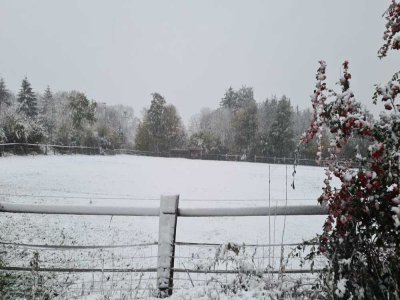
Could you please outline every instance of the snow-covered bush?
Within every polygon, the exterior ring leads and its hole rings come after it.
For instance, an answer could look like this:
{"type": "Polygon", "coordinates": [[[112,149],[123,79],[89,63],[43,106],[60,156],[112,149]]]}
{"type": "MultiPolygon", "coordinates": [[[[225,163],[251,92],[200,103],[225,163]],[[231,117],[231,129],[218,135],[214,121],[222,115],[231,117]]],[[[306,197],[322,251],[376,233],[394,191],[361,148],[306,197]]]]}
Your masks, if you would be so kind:
{"type": "Polygon", "coordinates": [[[189,147],[192,147],[203,150],[203,154],[217,154],[226,153],[226,149],[223,148],[221,141],[218,137],[211,134],[211,133],[204,131],[200,131],[202,132],[197,132],[191,135],[189,141],[189,147]]]}
{"type": "MultiPolygon", "coordinates": [[[[320,204],[328,206],[329,215],[323,227],[323,232],[319,239],[319,249],[315,251],[328,257],[329,264],[321,275],[326,298],[381,299],[400,299],[400,197],[399,193],[400,175],[400,106],[399,102],[400,84],[399,73],[396,73],[386,85],[377,85],[374,96],[374,103],[381,99],[386,110],[377,122],[370,122],[350,89],[350,78],[348,61],[343,62],[343,75],[339,81],[341,92],[330,90],[326,85],[326,63],[321,61],[316,77],[317,81],[315,90],[311,98],[314,111],[311,126],[303,136],[301,143],[305,144],[316,138],[319,143],[317,158],[318,162],[322,161],[323,148],[321,143],[323,128],[328,128],[333,135],[328,148],[328,165],[324,182],[323,193],[319,199],[320,204]],[[351,168],[350,164],[339,163],[338,155],[353,136],[372,142],[365,157],[357,153],[355,159],[361,166],[357,169],[351,168]],[[332,188],[331,181],[334,176],[342,182],[339,188],[332,188]]],[[[379,57],[384,57],[389,48],[399,49],[396,35],[400,30],[400,4],[393,1],[386,13],[388,22],[384,38],[386,43],[379,52],[379,57]]]]}
{"type": "Polygon", "coordinates": [[[0,128],[1,126],[6,141],[10,143],[38,143],[42,141],[46,135],[45,131],[42,125],[38,124],[35,120],[28,118],[22,114],[19,114],[18,112],[10,110],[8,113],[4,114],[0,122],[0,128]]]}

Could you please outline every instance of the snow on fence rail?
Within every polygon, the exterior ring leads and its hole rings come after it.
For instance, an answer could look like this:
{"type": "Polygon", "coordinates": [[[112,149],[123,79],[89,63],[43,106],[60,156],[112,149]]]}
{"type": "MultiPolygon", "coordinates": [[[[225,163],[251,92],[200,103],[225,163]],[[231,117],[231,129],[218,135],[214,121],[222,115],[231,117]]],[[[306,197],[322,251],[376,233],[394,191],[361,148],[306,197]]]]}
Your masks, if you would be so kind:
{"type": "MultiPolygon", "coordinates": [[[[26,248],[33,248],[69,250],[97,249],[108,249],[123,248],[142,247],[158,245],[158,242],[150,243],[129,244],[113,245],[61,245],[39,244],[18,243],[8,242],[0,242],[0,245],[10,246],[14,246],[26,248]]],[[[270,247],[293,246],[298,246],[298,243],[287,243],[263,244],[259,243],[257,244],[244,244],[248,247],[270,247]]],[[[184,242],[175,242],[175,246],[212,246],[216,247],[222,244],[216,243],[206,243],[184,242]]],[[[312,246],[313,244],[308,243],[312,246]]]]}
{"type": "MultiPolygon", "coordinates": [[[[90,273],[94,272],[101,273],[128,273],[132,272],[137,273],[152,273],[157,272],[158,268],[130,268],[124,269],[120,268],[116,269],[98,268],[53,268],[55,267],[48,268],[44,268],[40,267],[34,271],[41,272],[45,272],[70,273],[74,272],[81,273],[90,273]]],[[[235,270],[217,270],[209,269],[211,270],[191,269],[173,268],[173,273],[197,273],[220,274],[235,274],[239,271],[235,270]]],[[[314,269],[312,270],[301,269],[277,270],[266,270],[261,273],[269,274],[278,274],[282,273],[293,274],[303,274],[315,272],[316,273],[323,269],[314,269]]],[[[1,267],[0,270],[11,271],[32,271],[32,267],[9,267],[1,267]]],[[[252,274],[259,274],[259,272],[255,270],[253,271],[250,270],[245,273],[252,274]]],[[[165,288],[171,290],[169,287],[165,288]]]]}
{"type": "MultiPolygon", "coordinates": [[[[175,249],[177,245],[208,245],[217,246],[217,244],[197,243],[184,243],[175,241],[177,222],[177,217],[234,217],[257,216],[281,216],[324,215],[328,213],[327,208],[319,206],[298,206],[264,207],[222,208],[178,208],[179,196],[161,196],[160,208],[132,207],[90,206],[55,205],[36,205],[5,203],[0,203],[0,212],[9,213],[50,214],[89,215],[134,216],[159,216],[159,232],[158,243],[140,244],[144,245],[158,245],[157,267],[141,268],[103,268],[89,268],[71,267],[67,268],[53,267],[39,267],[34,271],[41,272],[93,272],[114,272],[119,273],[124,272],[157,273],[157,282],[158,296],[163,298],[171,295],[174,289],[174,273],[203,273],[226,274],[236,274],[238,270],[229,270],[190,268],[176,268],[174,263],[175,257],[175,249]]],[[[89,249],[102,248],[100,246],[32,245],[28,244],[6,243],[1,244],[16,245],[37,248],[49,248],[69,250],[78,249],[89,249]]],[[[311,270],[303,269],[284,269],[275,270],[266,268],[261,272],[270,274],[281,273],[295,274],[311,272],[311,270]]],[[[10,271],[32,271],[32,267],[16,266],[7,266],[0,269],[10,271]]],[[[116,245],[113,247],[133,247],[138,245],[116,245]]],[[[282,243],[268,246],[279,247],[286,245],[282,243]]],[[[249,270],[245,272],[251,273],[253,271],[249,270]]],[[[111,246],[103,246],[108,249],[111,246]]],[[[319,272],[315,268],[313,272],[319,272]]],[[[297,244],[287,244],[293,246],[297,244]]]]}
{"type": "MultiPolygon", "coordinates": [[[[123,207],[101,206],[67,205],[40,205],[0,203],[0,212],[15,213],[48,214],[86,215],[101,215],[124,216],[159,216],[160,212],[160,208],[148,207],[123,207]]],[[[260,216],[290,216],[313,215],[327,215],[328,211],[325,207],[313,205],[299,206],[263,207],[246,207],[224,208],[178,208],[177,213],[177,217],[237,217],[260,216]]]]}

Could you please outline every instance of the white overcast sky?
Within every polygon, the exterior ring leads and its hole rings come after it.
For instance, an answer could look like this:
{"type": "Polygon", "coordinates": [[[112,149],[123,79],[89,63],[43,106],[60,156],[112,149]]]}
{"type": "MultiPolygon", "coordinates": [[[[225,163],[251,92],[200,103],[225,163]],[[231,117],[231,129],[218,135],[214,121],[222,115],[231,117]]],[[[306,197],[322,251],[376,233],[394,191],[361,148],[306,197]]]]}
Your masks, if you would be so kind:
{"type": "Polygon", "coordinates": [[[267,96],[285,94],[291,98],[293,104],[303,108],[310,107],[309,96],[313,91],[318,60],[323,59],[327,61],[329,82],[334,83],[338,78],[342,61],[348,58],[353,76],[352,88],[358,98],[372,110],[377,111],[370,103],[374,83],[388,81],[393,73],[398,70],[400,56],[392,53],[389,58],[380,61],[375,54],[381,44],[385,21],[382,16],[390,0],[338,0],[334,1],[312,0],[273,1],[263,0],[236,1],[182,0],[157,1],[43,0],[27,1],[0,0],[0,76],[4,78],[9,88],[17,93],[23,77],[27,75],[35,91],[42,92],[48,84],[54,90],[80,90],[96,101],[133,106],[138,116],[144,107],[149,105],[151,92],[158,92],[165,96],[167,101],[175,105],[185,121],[204,107],[216,108],[226,89],[230,86],[237,89],[242,85],[254,87],[256,101],[263,101],[267,96]]]}

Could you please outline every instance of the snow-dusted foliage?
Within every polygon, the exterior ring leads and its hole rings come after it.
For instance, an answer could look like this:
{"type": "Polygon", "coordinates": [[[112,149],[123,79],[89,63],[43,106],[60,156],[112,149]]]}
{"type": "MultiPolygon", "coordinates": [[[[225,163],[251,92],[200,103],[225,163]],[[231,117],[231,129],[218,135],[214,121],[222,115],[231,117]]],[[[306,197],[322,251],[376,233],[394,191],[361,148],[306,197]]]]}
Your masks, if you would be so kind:
{"type": "Polygon", "coordinates": [[[37,101],[37,97],[36,95],[33,91],[31,86],[27,78],[25,77],[22,82],[20,92],[19,90],[17,101],[18,99],[19,105],[19,109],[18,107],[19,112],[24,113],[27,117],[34,118],[38,115],[37,101]]]}
{"type": "Polygon", "coordinates": [[[5,83],[3,78],[0,78],[0,114],[7,106],[11,105],[10,93],[6,87],[5,83]]]}
{"type": "Polygon", "coordinates": [[[385,17],[387,21],[386,26],[386,30],[385,30],[383,38],[385,42],[378,52],[378,57],[382,58],[386,56],[388,51],[391,49],[400,50],[400,37],[398,34],[400,31],[400,5],[397,1],[393,0],[391,4],[385,14],[385,17]]]}
{"type": "Polygon", "coordinates": [[[23,114],[18,113],[14,108],[10,108],[1,114],[0,125],[0,141],[12,143],[36,143],[40,141],[45,137],[46,133],[42,125],[36,122],[23,114]]]}
{"type": "Polygon", "coordinates": [[[303,112],[293,108],[290,99],[285,96],[278,98],[274,96],[259,103],[254,99],[253,88],[244,86],[237,90],[229,87],[220,103],[220,107],[214,110],[204,109],[192,118],[189,127],[189,146],[203,149],[203,154],[217,154],[228,153],[241,154],[243,158],[253,159],[254,155],[261,156],[292,157],[295,146],[295,135],[299,135],[302,131],[297,131],[295,125],[301,125],[297,128],[306,128],[300,124],[308,124],[309,118],[307,111],[303,112]]]}
{"type": "Polygon", "coordinates": [[[4,131],[1,127],[0,130],[0,143],[2,143],[6,142],[6,136],[4,131]]]}
{"type": "MultiPolygon", "coordinates": [[[[327,128],[333,135],[329,143],[326,173],[323,192],[318,201],[329,208],[329,215],[323,227],[323,232],[319,239],[319,252],[329,258],[329,265],[321,275],[326,298],[381,299],[400,299],[400,197],[399,193],[400,175],[400,147],[399,80],[397,72],[388,84],[376,86],[374,101],[382,100],[386,112],[381,114],[378,121],[370,122],[350,89],[349,62],[343,62],[343,75],[339,81],[341,92],[335,92],[326,87],[326,63],[321,61],[316,77],[317,81],[315,90],[311,98],[313,109],[313,118],[309,130],[302,136],[302,143],[307,144],[316,137],[318,144],[317,159],[321,164],[323,151],[322,140],[323,127],[327,128]],[[359,154],[354,158],[361,166],[357,169],[352,168],[349,164],[338,163],[338,155],[353,135],[372,142],[365,157],[359,154]],[[334,176],[341,181],[340,188],[333,188],[331,183],[334,176]]],[[[395,42],[399,27],[400,6],[394,0],[387,12],[388,25],[385,34],[385,44],[379,52],[382,58],[389,48],[398,49],[395,42]]]]}
{"type": "Polygon", "coordinates": [[[184,127],[178,112],[175,106],[171,104],[167,104],[163,96],[157,93],[153,93],[150,108],[145,111],[142,122],[139,124],[135,140],[135,148],[142,151],[149,151],[159,153],[168,151],[175,148],[183,148],[186,139],[184,127]]]}
{"type": "MultiPolygon", "coordinates": [[[[27,78],[22,81],[21,88],[17,96],[7,89],[5,81],[0,77],[0,143],[40,143],[89,146],[93,147],[114,148],[133,147],[138,119],[134,117],[133,108],[120,105],[108,106],[104,103],[97,105],[95,101],[90,100],[82,93],[75,91],[53,93],[48,86],[43,95],[34,92],[27,78]]],[[[24,147],[24,151],[17,153],[27,153],[32,150],[24,147]]],[[[14,148],[6,148],[9,150],[14,148]]]]}

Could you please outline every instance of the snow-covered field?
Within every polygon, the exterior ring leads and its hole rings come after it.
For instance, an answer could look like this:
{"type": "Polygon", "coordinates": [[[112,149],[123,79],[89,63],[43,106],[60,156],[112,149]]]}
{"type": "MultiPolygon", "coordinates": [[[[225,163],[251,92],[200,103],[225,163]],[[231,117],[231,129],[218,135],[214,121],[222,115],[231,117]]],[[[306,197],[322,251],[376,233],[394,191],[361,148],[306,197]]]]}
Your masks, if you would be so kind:
{"type": "MultiPolygon", "coordinates": [[[[0,159],[0,202],[71,204],[84,205],[107,205],[158,206],[160,195],[180,194],[180,207],[201,207],[267,206],[270,192],[271,205],[285,205],[287,177],[287,193],[288,205],[317,204],[316,199],[321,192],[323,173],[323,169],[318,167],[299,166],[295,180],[296,190],[290,187],[292,179],[292,166],[287,166],[281,165],[269,165],[256,163],[214,161],[145,157],[119,155],[121,156],[62,156],[6,157],[0,159]],[[269,174],[271,179],[270,190],[268,182],[269,174]]],[[[231,241],[254,243],[268,242],[268,217],[240,217],[236,218],[183,218],[178,221],[178,241],[216,242],[231,241]]],[[[132,235],[128,236],[122,233],[120,242],[156,241],[158,230],[157,218],[146,217],[136,218],[115,217],[110,223],[110,217],[56,217],[69,221],[52,223],[38,229],[37,234],[24,237],[18,230],[19,241],[37,242],[47,240],[52,230],[58,231],[63,228],[75,232],[80,230],[78,224],[86,219],[100,219],[110,228],[122,223],[124,232],[132,229],[132,235]]],[[[309,238],[321,230],[323,217],[308,217],[288,217],[286,223],[285,242],[300,242],[302,238],[309,238]]],[[[40,222],[52,216],[30,216],[28,220],[40,222]]],[[[277,218],[276,229],[281,230],[281,218],[277,218]]],[[[95,239],[103,239],[103,243],[111,242],[104,236],[95,239]]],[[[16,239],[11,235],[7,239],[16,239]]]]}
{"type": "MultiPolygon", "coordinates": [[[[85,205],[158,206],[160,195],[180,194],[180,207],[226,207],[284,205],[287,198],[289,205],[317,204],[316,200],[321,192],[324,169],[317,167],[298,166],[295,180],[296,190],[290,189],[292,166],[261,164],[257,163],[190,160],[186,159],[143,157],[123,155],[113,156],[78,156],[48,156],[6,157],[0,158],[0,202],[25,203],[44,203],[85,205]],[[269,176],[271,180],[270,186],[268,182],[269,176]]],[[[2,214],[0,218],[1,238],[3,242],[39,244],[90,245],[135,244],[158,241],[158,218],[154,217],[63,216],[2,214]]],[[[178,218],[177,242],[203,242],[216,243],[233,242],[250,244],[281,243],[284,217],[237,217],[235,218],[178,218]]],[[[299,242],[313,237],[321,230],[324,216],[287,217],[283,241],[287,243],[299,242]]],[[[142,249],[145,255],[154,258],[156,248],[150,249],[142,249]]],[[[54,265],[56,254],[45,254],[50,265],[54,265]]],[[[126,255],[128,250],[114,251],[111,255],[126,255]]],[[[21,250],[15,251],[15,257],[21,256],[21,250]]],[[[96,262],[92,255],[88,265],[96,262]]],[[[193,247],[188,251],[192,254],[197,250],[193,247]]],[[[57,260],[58,266],[66,262],[57,260]]],[[[69,266],[73,265],[73,260],[69,259],[69,266]]],[[[13,254],[8,257],[13,262],[13,254]]],[[[20,265],[27,265],[19,260],[20,265]]],[[[154,264],[154,260],[148,263],[154,264]]]]}

